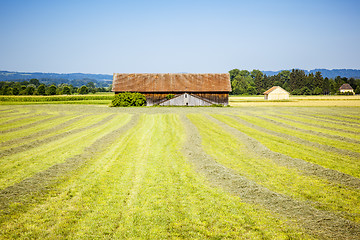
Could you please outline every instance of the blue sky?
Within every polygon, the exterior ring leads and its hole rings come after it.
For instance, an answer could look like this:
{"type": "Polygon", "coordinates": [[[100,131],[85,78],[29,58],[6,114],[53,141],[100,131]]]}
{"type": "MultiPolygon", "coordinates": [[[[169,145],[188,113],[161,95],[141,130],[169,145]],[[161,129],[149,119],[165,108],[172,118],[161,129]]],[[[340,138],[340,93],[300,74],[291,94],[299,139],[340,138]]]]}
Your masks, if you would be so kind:
{"type": "Polygon", "coordinates": [[[70,73],[75,72],[91,73],[136,72],[190,72],[201,73],[226,72],[234,68],[245,69],[276,70],[296,68],[308,69],[323,68],[333,69],[341,68],[360,69],[360,1],[341,0],[265,1],[199,0],[147,1],[135,0],[131,1],[93,0],[84,1],[78,0],[47,1],[43,0],[0,0],[0,70],[18,71],[70,73]]]}

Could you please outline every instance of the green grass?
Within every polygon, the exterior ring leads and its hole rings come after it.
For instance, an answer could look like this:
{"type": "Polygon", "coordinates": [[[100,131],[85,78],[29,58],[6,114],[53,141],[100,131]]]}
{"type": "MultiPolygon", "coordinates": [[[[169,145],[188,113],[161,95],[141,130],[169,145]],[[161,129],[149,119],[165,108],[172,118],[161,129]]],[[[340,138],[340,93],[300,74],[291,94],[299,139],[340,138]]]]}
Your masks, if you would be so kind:
{"type": "MultiPolygon", "coordinates": [[[[213,108],[109,108],[104,106],[42,105],[42,103],[59,103],[63,100],[42,102],[38,105],[25,105],[32,102],[15,102],[24,105],[0,105],[0,130],[4,131],[1,136],[0,181],[0,239],[312,239],[314,232],[302,228],[303,217],[286,218],[287,214],[280,215],[275,205],[252,205],[230,192],[197,171],[184,153],[183,147],[189,136],[189,123],[182,120],[187,116],[199,131],[204,153],[209,155],[220,164],[251,181],[281,195],[321,210],[330,216],[338,215],[340,223],[344,218],[352,224],[360,224],[360,190],[304,172],[299,169],[280,166],[273,158],[256,153],[240,136],[226,130],[226,124],[250,136],[273,151],[278,152],[348,174],[360,178],[360,162],[352,157],[307,146],[250,127],[242,121],[281,133],[292,135],[305,140],[339,148],[349,152],[359,152],[356,142],[359,138],[353,128],[335,123],[348,116],[352,116],[352,110],[360,116],[359,108],[299,108],[291,107],[277,108],[273,107],[213,108]],[[330,134],[334,137],[319,137],[302,129],[330,134]],[[316,113],[323,117],[334,116],[327,119],[307,117],[316,113]],[[335,137],[340,136],[348,138],[350,144],[344,143],[335,137]],[[65,168],[72,164],[76,164],[69,171],[65,168]],[[209,114],[222,122],[213,121],[209,114]],[[43,172],[42,179],[34,178],[43,172]],[[124,132],[116,131],[125,126],[124,132]],[[354,133],[342,132],[351,129],[354,133]],[[20,182],[22,188],[16,188],[20,182]],[[285,124],[279,126],[276,122],[285,124]]],[[[68,100],[66,103],[110,100],[68,100]]],[[[305,211],[304,218],[311,216],[305,211]]],[[[323,228],[326,232],[333,228],[323,228]]]]}
{"type": "MultiPolygon", "coordinates": [[[[84,132],[77,133],[61,139],[53,141],[35,148],[28,150],[6,157],[6,161],[0,162],[0,173],[1,177],[0,182],[0,189],[3,189],[16,183],[40,171],[42,171],[55,164],[63,162],[68,158],[81,153],[85,147],[92,143],[93,141],[107,133],[114,130],[117,126],[116,122],[120,122],[130,118],[125,116],[118,116],[105,124],[95,128],[92,128],[84,132]]],[[[89,125],[94,121],[98,121],[104,118],[107,115],[98,115],[96,116],[92,116],[91,119],[87,119],[89,125]]],[[[76,123],[80,124],[81,122],[76,123]]]]}
{"type": "Polygon", "coordinates": [[[77,239],[89,238],[128,239],[168,239],[172,238],[189,239],[217,239],[230,238],[253,239],[296,239],[311,238],[296,228],[287,226],[281,219],[273,216],[270,212],[259,207],[243,203],[239,199],[220,190],[209,187],[201,176],[197,175],[180,152],[184,136],[184,131],[178,117],[174,114],[162,114],[160,115],[143,115],[137,126],[129,130],[99,156],[90,160],[86,167],[78,171],[57,186],[57,190],[33,208],[25,212],[19,212],[15,217],[16,221],[8,221],[1,226],[0,235],[7,238],[27,238],[56,239],[60,238],[77,239]]]}
{"type": "MultiPolygon", "coordinates": [[[[339,171],[356,177],[360,177],[360,162],[348,156],[343,155],[329,152],[321,150],[315,147],[308,146],[263,132],[247,126],[241,123],[235,119],[231,117],[223,115],[212,115],[217,119],[241,131],[254,138],[263,144],[271,150],[275,152],[279,152],[294,158],[299,158],[309,162],[315,163],[325,167],[339,171]]],[[[237,117],[241,117],[240,115],[237,117]]]]}
{"type": "MultiPolygon", "coordinates": [[[[215,160],[224,165],[237,171],[248,178],[253,180],[271,190],[302,200],[307,200],[313,202],[315,207],[341,213],[345,213],[349,219],[360,222],[360,209],[357,207],[360,200],[360,193],[354,189],[330,183],[326,180],[313,176],[309,176],[303,175],[299,170],[279,166],[270,159],[257,157],[248,150],[242,142],[205,117],[199,114],[188,115],[191,121],[197,126],[203,141],[204,148],[215,160]]],[[[227,122],[225,117],[218,115],[213,115],[218,119],[227,122]]]]}
{"type": "Polygon", "coordinates": [[[292,116],[287,116],[285,115],[281,116],[285,118],[286,119],[280,118],[276,115],[264,115],[263,117],[282,123],[301,129],[313,131],[319,133],[324,133],[332,135],[336,137],[337,136],[354,139],[359,140],[360,140],[360,138],[359,134],[353,134],[332,128],[333,129],[324,128],[324,125],[320,126],[321,125],[317,126],[307,125],[304,120],[304,123],[292,121],[290,119],[294,117],[292,116]]]}
{"type": "Polygon", "coordinates": [[[319,143],[325,145],[352,151],[355,152],[360,152],[360,146],[359,144],[351,143],[344,142],[340,140],[332,139],[312,134],[302,132],[301,129],[297,130],[291,129],[284,127],[278,126],[277,124],[269,122],[270,121],[263,120],[253,116],[239,115],[240,118],[248,122],[256,125],[276,132],[283,133],[288,135],[297,137],[314,143],[319,143]]]}

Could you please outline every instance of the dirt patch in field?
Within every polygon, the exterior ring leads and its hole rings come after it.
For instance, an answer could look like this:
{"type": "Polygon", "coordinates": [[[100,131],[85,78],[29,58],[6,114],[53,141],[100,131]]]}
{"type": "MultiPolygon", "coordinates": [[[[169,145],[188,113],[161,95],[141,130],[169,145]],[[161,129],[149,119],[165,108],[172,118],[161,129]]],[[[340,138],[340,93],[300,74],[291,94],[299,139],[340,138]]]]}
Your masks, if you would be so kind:
{"type": "MultiPolygon", "coordinates": [[[[184,154],[197,171],[204,175],[212,186],[219,187],[231,193],[240,197],[244,202],[261,205],[268,209],[289,219],[294,219],[311,234],[324,239],[359,239],[360,235],[360,227],[354,223],[329,212],[325,211],[321,211],[316,209],[305,202],[297,201],[284,195],[273,192],[266,188],[240,175],[233,170],[225,167],[213,160],[210,156],[206,154],[202,148],[200,135],[197,129],[186,116],[181,115],[181,119],[184,124],[187,136],[183,149],[184,154]]],[[[262,154],[267,154],[266,149],[262,149],[262,154]]],[[[256,143],[255,146],[262,147],[256,143]]],[[[233,129],[231,131],[238,131],[233,129]]]]}
{"type": "Polygon", "coordinates": [[[67,131],[67,132],[62,133],[42,139],[38,140],[22,145],[5,150],[1,152],[0,153],[0,157],[8,156],[34,148],[49,142],[57,140],[68,136],[74,134],[85,131],[89,129],[97,127],[103,125],[114,117],[115,117],[115,114],[113,114],[96,123],[89,126],[84,127],[67,131]]]}
{"type": "MultiPolygon", "coordinates": [[[[125,132],[135,126],[139,119],[139,115],[134,114],[128,123],[121,127],[96,140],[93,144],[84,149],[83,153],[74,157],[68,158],[65,162],[54,165],[44,171],[38,173],[20,182],[0,191],[0,222],[4,221],[8,215],[10,215],[14,212],[18,212],[19,208],[23,209],[31,207],[39,202],[39,198],[44,197],[56,187],[57,182],[60,182],[70,176],[71,172],[82,167],[89,159],[97,157],[100,154],[110,145],[125,132]]],[[[102,121],[108,121],[114,116],[109,116],[102,121]]]]}

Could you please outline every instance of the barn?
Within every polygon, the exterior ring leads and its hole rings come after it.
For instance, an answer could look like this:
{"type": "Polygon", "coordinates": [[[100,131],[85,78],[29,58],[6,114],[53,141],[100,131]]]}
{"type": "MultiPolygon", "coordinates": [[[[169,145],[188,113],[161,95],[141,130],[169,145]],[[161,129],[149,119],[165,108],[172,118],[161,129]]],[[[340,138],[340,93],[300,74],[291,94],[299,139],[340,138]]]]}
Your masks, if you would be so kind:
{"type": "Polygon", "coordinates": [[[265,92],[264,93],[265,97],[263,98],[266,100],[288,100],[289,98],[290,93],[285,90],[282,88],[278,86],[274,86],[265,92]]]}
{"type": "Polygon", "coordinates": [[[339,89],[340,93],[345,93],[349,92],[350,93],[355,94],[353,88],[349,85],[351,84],[345,83],[347,84],[342,84],[342,85],[339,89]]]}
{"type": "Polygon", "coordinates": [[[208,106],[216,104],[228,105],[229,92],[231,91],[230,78],[229,73],[207,74],[178,74],[168,73],[164,74],[156,73],[127,74],[123,73],[113,73],[113,81],[112,90],[115,94],[123,92],[138,92],[144,94],[147,100],[147,106],[158,105],[168,106],[172,105],[183,106],[208,106]]]}

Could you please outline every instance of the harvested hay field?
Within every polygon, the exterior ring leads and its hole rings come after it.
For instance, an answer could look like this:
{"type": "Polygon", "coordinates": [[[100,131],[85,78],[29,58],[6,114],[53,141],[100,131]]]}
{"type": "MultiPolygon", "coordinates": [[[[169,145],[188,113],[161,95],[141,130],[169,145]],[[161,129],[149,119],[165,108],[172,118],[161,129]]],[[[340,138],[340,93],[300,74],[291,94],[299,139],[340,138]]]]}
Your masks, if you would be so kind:
{"type": "Polygon", "coordinates": [[[101,105],[0,105],[0,239],[207,239],[360,239],[360,107],[232,107],[224,108],[196,107],[111,108],[101,105]]]}
{"type": "Polygon", "coordinates": [[[291,95],[289,100],[270,101],[264,100],[264,96],[229,96],[229,104],[232,106],[281,106],[288,107],[292,106],[303,107],[330,107],[328,106],[337,107],[360,107],[360,95],[347,96],[345,95],[320,96],[297,96],[291,95]]]}

